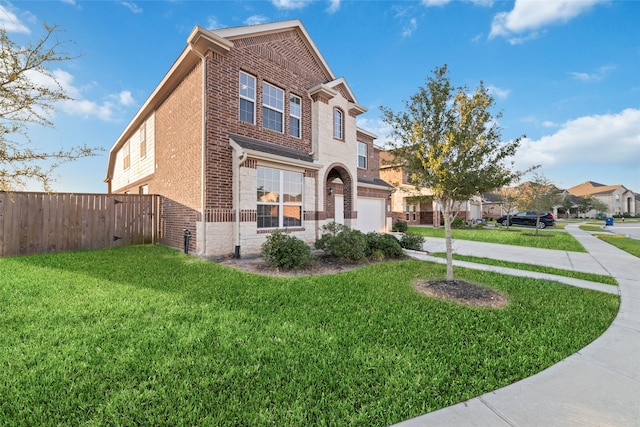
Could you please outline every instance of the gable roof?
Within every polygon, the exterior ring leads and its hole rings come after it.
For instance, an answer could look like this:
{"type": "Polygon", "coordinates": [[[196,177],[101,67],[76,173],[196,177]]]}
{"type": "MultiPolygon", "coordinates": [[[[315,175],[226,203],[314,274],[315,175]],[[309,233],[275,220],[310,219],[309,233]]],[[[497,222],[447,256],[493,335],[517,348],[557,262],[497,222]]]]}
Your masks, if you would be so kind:
{"type": "MultiPolygon", "coordinates": [[[[322,71],[326,76],[329,82],[337,79],[299,19],[271,23],[214,30],[208,30],[196,25],[187,39],[187,44],[171,67],[123,131],[109,151],[107,170],[104,182],[110,182],[113,177],[117,153],[124,144],[135,133],[150,114],[169,96],[172,91],[203,57],[208,51],[212,51],[224,54],[232,49],[234,45],[233,41],[244,38],[270,34],[286,31],[295,30],[299,32],[304,43],[322,71]]],[[[360,112],[367,111],[356,103],[351,107],[360,112]]]]}
{"type": "Polygon", "coordinates": [[[316,61],[318,62],[323,70],[327,75],[329,80],[334,80],[335,76],[333,72],[318,49],[305,28],[299,19],[245,26],[233,27],[206,31],[210,33],[232,42],[237,39],[271,34],[294,29],[300,32],[303,40],[316,61]]]}
{"type": "Polygon", "coordinates": [[[576,196],[597,195],[602,195],[609,194],[622,187],[626,189],[623,185],[606,185],[591,181],[586,181],[586,182],[570,188],[567,191],[576,196]]]}

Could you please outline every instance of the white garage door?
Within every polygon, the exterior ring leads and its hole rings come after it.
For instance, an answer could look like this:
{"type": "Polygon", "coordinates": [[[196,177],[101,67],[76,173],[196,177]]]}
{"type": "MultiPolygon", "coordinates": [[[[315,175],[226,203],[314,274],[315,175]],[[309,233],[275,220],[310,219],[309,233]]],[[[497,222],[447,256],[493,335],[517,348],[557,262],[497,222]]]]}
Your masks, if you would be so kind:
{"type": "Polygon", "coordinates": [[[358,198],[358,217],[357,219],[358,229],[365,233],[372,232],[383,232],[385,227],[385,204],[384,199],[358,198]]]}

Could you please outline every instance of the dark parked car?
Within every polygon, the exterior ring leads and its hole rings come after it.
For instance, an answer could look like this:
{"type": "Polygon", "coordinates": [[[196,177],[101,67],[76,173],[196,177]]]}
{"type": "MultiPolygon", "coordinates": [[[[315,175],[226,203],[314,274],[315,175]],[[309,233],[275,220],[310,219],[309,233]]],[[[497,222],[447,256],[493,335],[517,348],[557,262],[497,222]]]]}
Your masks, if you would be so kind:
{"type": "MultiPolygon", "coordinates": [[[[521,211],[513,214],[501,216],[496,221],[504,226],[516,224],[517,225],[535,226],[536,224],[537,212],[533,211],[521,211]]],[[[548,226],[555,226],[555,219],[553,215],[545,212],[541,212],[540,215],[538,228],[542,229],[548,226]]]]}

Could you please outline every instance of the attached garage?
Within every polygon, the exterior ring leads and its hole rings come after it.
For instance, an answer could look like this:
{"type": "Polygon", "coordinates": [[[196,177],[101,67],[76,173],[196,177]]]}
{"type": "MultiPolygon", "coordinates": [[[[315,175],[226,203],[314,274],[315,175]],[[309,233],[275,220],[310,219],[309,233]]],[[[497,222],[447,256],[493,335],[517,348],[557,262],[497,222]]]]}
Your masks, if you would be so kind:
{"type": "Polygon", "coordinates": [[[358,218],[357,219],[358,229],[364,233],[373,232],[385,232],[385,200],[377,198],[369,198],[359,197],[357,200],[358,218]]]}

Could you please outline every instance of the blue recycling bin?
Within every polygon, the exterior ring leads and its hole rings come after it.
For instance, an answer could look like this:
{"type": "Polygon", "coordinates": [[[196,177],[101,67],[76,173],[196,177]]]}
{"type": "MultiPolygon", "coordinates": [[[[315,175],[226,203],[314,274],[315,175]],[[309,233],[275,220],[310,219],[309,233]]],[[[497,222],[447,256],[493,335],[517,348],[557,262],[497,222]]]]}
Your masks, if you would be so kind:
{"type": "Polygon", "coordinates": [[[613,222],[614,218],[612,217],[607,217],[605,220],[606,226],[613,226],[613,222]]]}

